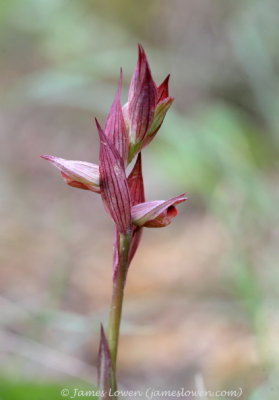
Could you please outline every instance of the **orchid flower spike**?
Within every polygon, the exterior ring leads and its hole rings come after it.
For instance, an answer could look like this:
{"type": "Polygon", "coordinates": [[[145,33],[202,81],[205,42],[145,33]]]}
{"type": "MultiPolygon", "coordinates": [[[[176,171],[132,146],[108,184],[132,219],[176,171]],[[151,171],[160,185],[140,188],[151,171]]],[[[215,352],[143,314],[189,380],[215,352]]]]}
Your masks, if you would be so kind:
{"type": "Polygon", "coordinates": [[[106,393],[103,399],[108,399],[109,390],[117,391],[116,367],[118,343],[123,298],[126,276],[131,262],[139,245],[144,227],[151,227],[155,228],[168,226],[177,214],[177,205],[187,200],[185,193],[167,200],[145,201],[144,185],[142,170],[141,150],[150,143],[158,131],[173,100],[169,95],[169,74],[158,87],[154,82],[146,55],[141,45],[138,46],[138,59],[130,85],[128,96],[128,102],[122,107],[121,102],[122,72],[121,70],[115,97],[109,110],[103,130],[96,119],[96,123],[99,136],[99,165],[83,161],[68,160],[53,156],[45,155],[41,157],[49,162],[58,169],[66,183],[73,187],[100,193],[104,208],[112,219],[115,225],[113,252],[113,291],[109,322],[106,333],[101,325],[101,335],[98,361],[99,387],[106,393]],[[137,156],[136,161],[127,178],[125,167],[137,156]]]}

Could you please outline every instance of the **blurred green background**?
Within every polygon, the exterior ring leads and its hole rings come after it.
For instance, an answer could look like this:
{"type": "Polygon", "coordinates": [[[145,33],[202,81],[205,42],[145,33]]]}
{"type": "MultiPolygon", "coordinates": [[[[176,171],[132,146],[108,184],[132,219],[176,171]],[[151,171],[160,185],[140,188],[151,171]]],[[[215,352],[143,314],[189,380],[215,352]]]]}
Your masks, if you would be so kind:
{"type": "Polygon", "coordinates": [[[113,227],[97,195],[65,186],[56,171],[38,156],[44,154],[97,162],[98,142],[93,117],[98,117],[103,123],[115,92],[120,66],[124,72],[123,104],[137,54],[137,42],[146,48],[155,81],[159,83],[171,72],[170,90],[175,102],[154,142],[144,152],[143,157],[147,199],[165,198],[186,191],[189,199],[171,226],[160,230],[145,229],[141,246],[131,267],[127,285],[119,357],[119,377],[122,387],[133,389],[178,389],[232,390],[242,387],[244,400],[277,400],[279,395],[278,237],[279,61],[278,0],[171,0],[24,0],[2,0],[0,4],[0,82],[1,222],[0,226],[1,246],[1,370],[0,398],[4,400],[60,398],[60,387],[84,387],[96,382],[96,362],[100,322],[106,323],[111,287],[111,252],[113,227]]]}

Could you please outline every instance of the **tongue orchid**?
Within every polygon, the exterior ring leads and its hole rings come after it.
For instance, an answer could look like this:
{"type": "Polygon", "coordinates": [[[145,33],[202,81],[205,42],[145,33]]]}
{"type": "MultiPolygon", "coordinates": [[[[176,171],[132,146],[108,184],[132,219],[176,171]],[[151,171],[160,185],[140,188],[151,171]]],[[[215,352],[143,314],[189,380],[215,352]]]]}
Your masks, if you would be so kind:
{"type": "Polygon", "coordinates": [[[138,53],[138,58],[129,89],[127,103],[122,107],[121,103],[122,69],[121,71],[116,94],[109,111],[103,129],[96,119],[97,130],[99,137],[99,165],[84,161],[76,161],[48,155],[41,156],[59,170],[65,182],[70,186],[100,194],[105,209],[114,223],[113,264],[113,281],[112,298],[108,328],[106,334],[102,326],[98,361],[99,381],[99,386],[104,393],[103,400],[116,399],[116,395],[112,396],[108,393],[115,393],[117,388],[116,375],[116,366],[118,343],[124,288],[129,267],[139,245],[144,227],[151,228],[156,228],[168,226],[177,214],[177,205],[187,200],[185,193],[166,200],[145,201],[141,150],[152,141],[162,124],[166,114],[174,99],[169,94],[169,74],[159,86],[155,84],[146,55],[143,49],[139,44],[138,53]],[[126,169],[136,156],[136,160],[131,171],[128,175],[126,169]]]}

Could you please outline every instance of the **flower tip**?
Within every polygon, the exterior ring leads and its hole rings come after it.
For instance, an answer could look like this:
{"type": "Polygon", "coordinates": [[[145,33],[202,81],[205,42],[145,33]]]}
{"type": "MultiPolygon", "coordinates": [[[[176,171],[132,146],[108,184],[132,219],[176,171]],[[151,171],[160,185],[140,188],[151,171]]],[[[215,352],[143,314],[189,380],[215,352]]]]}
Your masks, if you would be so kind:
{"type": "Polygon", "coordinates": [[[58,160],[58,158],[54,156],[48,155],[40,155],[41,158],[48,161],[52,163],[55,163],[56,160],[58,160]]]}
{"type": "Polygon", "coordinates": [[[47,161],[51,161],[53,158],[53,156],[47,155],[40,155],[41,158],[47,160],[47,161]]]}
{"type": "Polygon", "coordinates": [[[177,196],[176,200],[177,198],[176,204],[179,204],[183,202],[188,200],[188,196],[187,198],[186,193],[184,193],[182,194],[178,196],[177,196]]]}
{"type": "Polygon", "coordinates": [[[96,118],[95,117],[95,121],[100,138],[101,137],[105,136],[104,135],[103,129],[102,128],[100,124],[99,123],[98,119],[96,118]]]}
{"type": "Polygon", "coordinates": [[[168,98],[173,100],[173,98],[170,98],[169,95],[169,84],[170,74],[168,74],[161,84],[157,87],[157,103],[158,103],[168,98]]]}
{"type": "Polygon", "coordinates": [[[120,101],[121,89],[122,89],[123,75],[122,68],[120,68],[120,72],[119,77],[117,90],[116,95],[116,99],[120,101]]]}
{"type": "Polygon", "coordinates": [[[106,338],[105,337],[105,333],[104,328],[102,323],[100,323],[100,330],[102,339],[106,338]]]}
{"type": "Polygon", "coordinates": [[[99,130],[100,125],[97,118],[96,117],[94,119],[97,127],[99,130]]]}
{"type": "Polygon", "coordinates": [[[164,80],[161,85],[165,85],[167,88],[169,83],[170,77],[170,73],[169,73],[164,80]]]}
{"type": "Polygon", "coordinates": [[[141,53],[145,53],[144,52],[143,46],[139,43],[138,44],[138,50],[139,54],[141,53]]]}
{"type": "Polygon", "coordinates": [[[147,57],[144,49],[142,45],[140,44],[138,44],[138,59],[140,63],[143,62],[143,61],[147,63],[147,57]]]}

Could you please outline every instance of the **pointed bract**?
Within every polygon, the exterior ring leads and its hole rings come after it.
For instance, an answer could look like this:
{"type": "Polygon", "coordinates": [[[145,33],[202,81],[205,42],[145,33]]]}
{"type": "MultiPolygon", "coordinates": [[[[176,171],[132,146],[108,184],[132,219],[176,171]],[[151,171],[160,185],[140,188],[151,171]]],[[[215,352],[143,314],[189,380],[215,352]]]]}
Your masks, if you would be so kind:
{"type": "Polygon", "coordinates": [[[111,387],[111,382],[114,378],[112,363],[109,350],[108,344],[104,330],[101,323],[101,328],[100,341],[98,357],[98,383],[99,389],[104,391],[106,395],[105,394],[104,398],[108,398],[109,391],[111,387]]]}
{"type": "Polygon", "coordinates": [[[121,69],[120,76],[117,91],[113,102],[109,112],[107,118],[104,131],[109,140],[114,146],[126,164],[128,156],[129,143],[128,134],[122,111],[121,101],[120,101],[122,81],[122,71],[121,69]]]}
{"type": "Polygon", "coordinates": [[[140,227],[134,227],[132,233],[131,243],[130,246],[128,258],[128,263],[130,264],[139,246],[142,235],[142,230],[144,230],[140,227]]]}
{"type": "Polygon", "coordinates": [[[131,82],[128,95],[127,115],[129,126],[129,136],[131,144],[135,144],[141,141],[147,133],[153,120],[157,98],[157,89],[152,77],[149,65],[144,51],[141,45],[138,46],[138,59],[134,73],[131,82]]]}
{"type": "Polygon", "coordinates": [[[132,223],[138,226],[153,227],[162,227],[167,225],[171,222],[172,218],[177,215],[176,205],[187,200],[185,193],[165,201],[160,200],[158,201],[151,201],[139,204],[132,207],[132,223]]]}
{"type": "MultiPolygon", "coordinates": [[[[142,168],[141,153],[139,153],[135,164],[131,172],[128,177],[128,184],[130,193],[131,205],[133,206],[137,204],[141,203],[145,201],[144,186],[142,172],[142,168]]],[[[130,264],[135,254],[140,242],[142,234],[142,229],[134,226],[133,229],[130,248],[129,253],[129,264],[130,264]]]]}
{"type": "Polygon", "coordinates": [[[99,165],[100,179],[100,186],[102,199],[106,209],[114,221],[119,232],[126,233],[130,231],[131,227],[131,209],[128,185],[123,161],[118,152],[110,142],[104,133],[97,120],[96,123],[98,129],[100,140],[99,165]]]}
{"type": "Polygon", "coordinates": [[[83,161],[68,160],[61,158],[53,156],[47,155],[42,155],[41,157],[49,162],[61,171],[61,175],[66,183],[71,186],[95,192],[100,193],[99,180],[99,169],[98,165],[91,163],[83,161]]]}
{"type": "Polygon", "coordinates": [[[133,206],[140,203],[145,202],[144,187],[142,172],[142,168],[141,153],[139,153],[135,164],[131,172],[128,177],[128,185],[130,194],[131,204],[133,206]]]}
{"type": "MultiPolygon", "coordinates": [[[[127,179],[128,183],[131,204],[132,206],[145,201],[143,179],[142,172],[141,153],[139,153],[135,164],[127,179]]],[[[142,233],[142,229],[133,225],[132,228],[131,242],[130,247],[128,259],[128,263],[130,264],[140,242],[141,237],[142,233]]],[[[115,279],[118,270],[119,254],[119,234],[116,229],[114,234],[113,253],[113,279],[115,279]]]]}
{"type": "Polygon", "coordinates": [[[169,90],[168,85],[169,87],[169,82],[170,74],[168,74],[164,81],[157,87],[157,104],[164,100],[168,97],[169,97],[169,90]]]}

